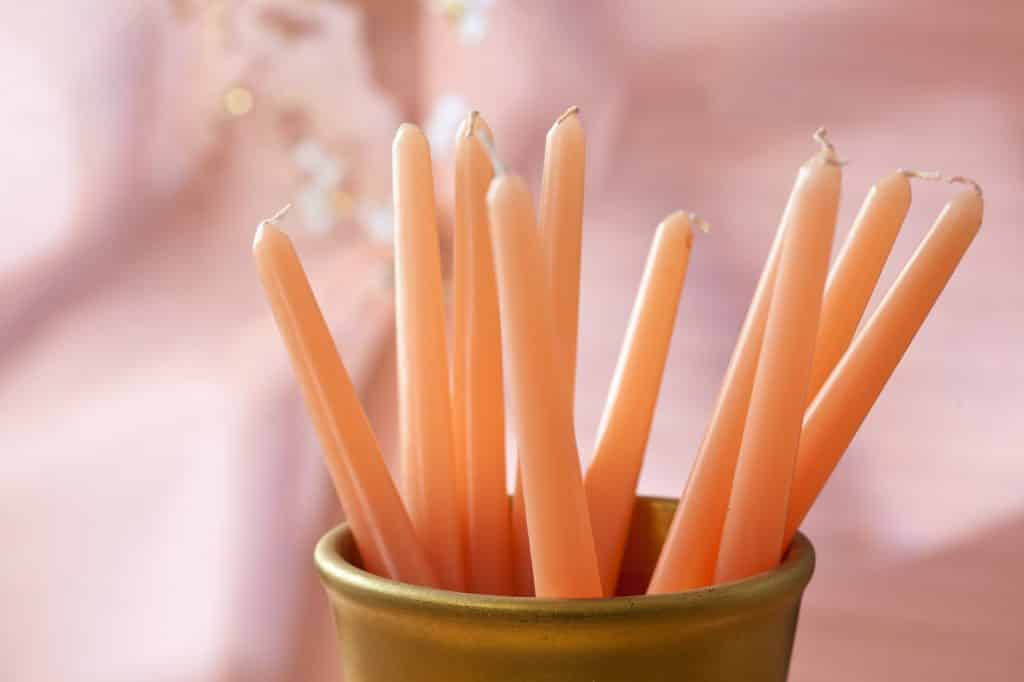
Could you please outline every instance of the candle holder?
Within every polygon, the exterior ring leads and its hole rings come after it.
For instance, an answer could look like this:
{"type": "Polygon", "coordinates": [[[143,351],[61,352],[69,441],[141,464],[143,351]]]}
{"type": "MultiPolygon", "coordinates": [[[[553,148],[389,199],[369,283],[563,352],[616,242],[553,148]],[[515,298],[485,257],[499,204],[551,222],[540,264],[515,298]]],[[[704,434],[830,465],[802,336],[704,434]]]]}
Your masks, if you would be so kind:
{"type": "Polygon", "coordinates": [[[451,592],[392,581],[363,571],[353,538],[345,523],[326,534],[317,545],[315,559],[332,608],[347,682],[640,682],[670,680],[705,681],[782,682],[787,676],[801,599],[814,569],[814,549],[806,537],[799,533],[781,565],[774,571],[729,584],[666,595],[640,595],[649,580],[675,508],[675,500],[642,497],[637,500],[618,590],[623,596],[607,599],[565,600],[491,596],[451,592]]]}

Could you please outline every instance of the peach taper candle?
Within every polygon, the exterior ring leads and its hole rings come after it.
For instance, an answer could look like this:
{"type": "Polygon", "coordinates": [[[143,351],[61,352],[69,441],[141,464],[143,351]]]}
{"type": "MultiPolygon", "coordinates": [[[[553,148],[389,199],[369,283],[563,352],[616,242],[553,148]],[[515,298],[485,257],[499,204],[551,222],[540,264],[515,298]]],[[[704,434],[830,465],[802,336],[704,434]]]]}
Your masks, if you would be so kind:
{"type": "Polygon", "coordinates": [[[786,220],[785,215],[777,230],[730,360],[714,410],[655,568],[648,590],[650,594],[670,593],[713,584],[718,552],[751,392],[761,350],[768,310],[772,296],[786,220]]]}
{"type": "Polygon", "coordinates": [[[804,417],[799,453],[797,457],[783,547],[787,546],[841,458],[981,227],[983,203],[980,189],[976,186],[959,193],[947,204],[931,229],[876,310],[859,333],[804,417]]]}
{"type": "MultiPolygon", "coordinates": [[[[570,415],[575,415],[575,371],[580,322],[580,265],[583,243],[583,206],[584,184],[587,156],[587,143],[580,117],[580,106],[570,106],[549,129],[544,149],[544,171],[541,178],[541,196],[539,226],[543,242],[553,311],[558,376],[552,378],[552,382],[568,405],[570,415]]],[[[517,478],[512,506],[513,531],[516,544],[515,552],[520,594],[524,592],[524,583],[529,581],[529,548],[523,542],[527,535],[520,474],[517,478]]]]}
{"type": "Polygon", "coordinates": [[[579,108],[574,106],[570,108],[557,119],[547,134],[538,213],[538,227],[545,247],[551,284],[551,294],[556,344],[560,359],[559,363],[565,373],[563,389],[570,413],[574,412],[575,378],[576,374],[583,214],[584,203],[585,151],[585,135],[579,116],[579,108]]]}
{"type": "Polygon", "coordinates": [[[733,581],[775,568],[782,555],[787,510],[809,380],[811,364],[839,202],[841,171],[830,145],[803,165],[786,212],[783,243],[757,371],[755,376],[716,567],[716,582],[733,581]]]}
{"type": "Polygon", "coordinates": [[[513,578],[515,594],[519,596],[533,596],[534,579],[530,554],[529,537],[526,514],[525,501],[523,494],[521,467],[517,467],[517,473],[510,511],[510,517],[512,537],[513,571],[513,578]]]}
{"type": "Polygon", "coordinates": [[[393,192],[395,223],[396,312],[400,440],[403,489],[414,527],[443,587],[460,591],[466,586],[461,514],[456,495],[447,350],[446,346],[440,256],[430,153],[426,138],[415,125],[402,124],[393,142],[393,192]]]}
{"type": "Polygon", "coordinates": [[[687,271],[693,238],[690,214],[680,211],[670,215],[658,226],[628,327],[599,429],[593,457],[584,477],[584,482],[604,596],[614,595],[635,501],[635,494],[675,323],[678,304],[687,271]]]}
{"type": "Polygon", "coordinates": [[[808,391],[808,403],[813,399],[846,350],[855,333],[908,211],[912,200],[908,172],[896,171],[881,180],[870,189],[827,279],[808,391]]]}
{"type": "Polygon", "coordinates": [[[277,324],[289,353],[304,398],[321,445],[328,468],[366,568],[372,572],[408,583],[437,586],[437,579],[416,534],[381,454],[379,447],[290,240],[271,220],[260,224],[255,235],[252,252],[277,324]]]}
{"type": "Polygon", "coordinates": [[[601,596],[602,590],[570,413],[561,394],[551,389],[551,380],[559,373],[549,289],[544,279],[536,274],[543,271],[544,256],[536,228],[533,206],[525,183],[519,177],[500,175],[493,181],[487,197],[498,278],[502,330],[508,351],[506,369],[516,428],[536,595],[540,597],[584,598],[601,596]]]}
{"type": "MultiPolygon", "coordinates": [[[[580,287],[580,278],[585,170],[585,135],[579,116],[579,108],[573,105],[559,117],[549,130],[546,139],[540,198],[538,223],[543,242],[552,303],[555,339],[559,376],[551,377],[551,382],[567,404],[570,412],[573,429],[580,287]]],[[[517,476],[512,511],[520,593],[525,593],[530,579],[529,545],[523,541],[528,537],[521,476],[517,476]]]]}
{"type": "Polygon", "coordinates": [[[466,521],[467,585],[472,592],[491,594],[512,593],[511,532],[506,484],[505,437],[501,334],[496,283],[487,213],[486,194],[493,176],[492,165],[480,142],[480,135],[492,140],[489,128],[476,111],[461,125],[456,141],[455,166],[454,295],[455,300],[452,381],[453,416],[456,461],[461,464],[462,514],[466,521]]]}

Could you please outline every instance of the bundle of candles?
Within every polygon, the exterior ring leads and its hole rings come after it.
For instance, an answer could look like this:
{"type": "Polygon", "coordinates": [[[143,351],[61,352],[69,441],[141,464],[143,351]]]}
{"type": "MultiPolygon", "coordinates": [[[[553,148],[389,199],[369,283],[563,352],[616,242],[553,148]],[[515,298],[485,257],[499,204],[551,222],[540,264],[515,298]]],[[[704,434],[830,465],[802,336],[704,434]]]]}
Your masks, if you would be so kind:
{"type": "MultiPolygon", "coordinates": [[[[366,570],[395,580],[458,591],[560,598],[613,597],[630,523],[636,488],[689,259],[697,217],[684,211],[671,214],[657,228],[589,465],[582,472],[573,420],[583,201],[585,138],[578,112],[572,107],[548,132],[538,212],[524,180],[506,172],[494,151],[492,132],[474,111],[456,135],[453,340],[449,357],[431,160],[426,137],[412,124],[399,127],[393,147],[401,495],[389,471],[290,240],[273,219],[260,223],[253,246],[258,268],[366,570]],[[506,486],[506,382],[519,472],[511,504],[506,486]]],[[[962,177],[949,179],[967,185],[951,199],[876,310],[859,325],[910,204],[910,178],[940,179],[936,174],[897,170],[872,187],[830,272],[829,265],[843,169],[823,131],[817,132],[820,149],[800,168],[727,370],[724,382],[647,592],[673,592],[742,579],[777,567],[796,532],[980,227],[983,207],[980,186],[962,177]]]]}

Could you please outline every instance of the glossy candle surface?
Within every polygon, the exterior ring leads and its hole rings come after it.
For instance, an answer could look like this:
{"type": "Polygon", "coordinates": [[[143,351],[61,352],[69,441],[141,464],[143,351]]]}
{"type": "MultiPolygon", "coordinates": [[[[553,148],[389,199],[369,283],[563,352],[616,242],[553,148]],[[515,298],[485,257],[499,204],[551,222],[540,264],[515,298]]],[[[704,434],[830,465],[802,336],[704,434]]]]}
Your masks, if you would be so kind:
{"type": "MultiPolygon", "coordinates": [[[[550,379],[552,385],[563,397],[574,421],[575,384],[577,353],[585,166],[585,136],[577,107],[571,107],[556,120],[547,133],[540,196],[538,221],[549,279],[555,340],[559,374],[550,379]]],[[[517,588],[518,594],[529,595],[532,576],[521,475],[516,480],[513,503],[513,525],[517,588]]]]}
{"type": "Polygon", "coordinates": [[[785,224],[784,218],[776,233],[732,355],[714,410],[650,583],[649,592],[653,594],[675,592],[712,584],[738,455],[777,271],[785,224]]]}
{"type": "Polygon", "coordinates": [[[559,355],[559,369],[565,373],[563,390],[571,413],[573,408],[577,354],[581,253],[584,202],[585,134],[576,107],[572,107],[557,120],[547,134],[538,215],[538,224],[549,268],[555,340],[559,355]]]}
{"type": "Polygon", "coordinates": [[[584,481],[604,595],[614,595],[635,501],[637,482],[640,474],[676,317],[677,308],[688,266],[693,237],[689,216],[682,211],[668,217],[658,226],[629,324],[598,433],[594,455],[584,477],[584,481]]]}
{"type": "Polygon", "coordinates": [[[498,277],[502,330],[508,351],[506,373],[516,430],[536,595],[542,597],[600,597],[602,592],[577,451],[568,407],[558,392],[551,389],[552,378],[559,373],[547,281],[536,274],[543,271],[543,255],[529,193],[521,178],[501,175],[493,181],[487,197],[498,277]]]}
{"type": "Polygon", "coordinates": [[[892,287],[856,338],[805,415],[799,453],[797,458],[786,530],[786,541],[792,538],[873,405],[979,230],[983,214],[983,203],[979,192],[969,189],[961,192],[949,202],[892,287]]]}
{"type": "Polygon", "coordinates": [[[496,283],[487,213],[486,194],[493,176],[492,166],[477,135],[491,135],[483,120],[475,112],[464,123],[456,140],[454,265],[455,329],[453,348],[452,387],[456,461],[460,462],[467,559],[467,587],[474,592],[488,594],[508,594],[512,591],[511,532],[506,486],[505,435],[501,334],[496,283]]]}
{"type": "Polygon", "coordinates": [[[846,350],[856,331],[911,204],[911,190],[908,176],[905,172],[897,171],[885,177],[872,187],[859,212],[827,280],[808,391],[808,403],[813,399],[846,350]]]}
{"type": "Polygon", "coordinates": [[[735,581],[776,567],[782,555],[785,524],[795,460],[797,454],[810,370],[839,201],[841,170],[829,152],[823,151],[803,165],[786,212],[783,244],[761,352],[743,434],[716,569],[715,582],[735,581]]]}
{"type": "Polygon", "coordinates": [[[449,384],[440,258],[430,153],[426,137],[414,125],[402,124],[393,143],[393,194],[395,213],[395,275],[400,443],[404,495],[415,529],[444,588],[460,590],[466,587],[461,515],[456,494],[449,384]]]}
{"type": "Polygon", "coordinates": [[[277,324],[289,353],[304,398],[323,451],[330,474],[365,564],[374,573],[412,584],[436,586],[437,580],[421,546],[382,456],[376,439],[315,299],[305,273],[289,238],[271,223],[262,223],[254,237],[253,251],[257,267],[277,324]]]}

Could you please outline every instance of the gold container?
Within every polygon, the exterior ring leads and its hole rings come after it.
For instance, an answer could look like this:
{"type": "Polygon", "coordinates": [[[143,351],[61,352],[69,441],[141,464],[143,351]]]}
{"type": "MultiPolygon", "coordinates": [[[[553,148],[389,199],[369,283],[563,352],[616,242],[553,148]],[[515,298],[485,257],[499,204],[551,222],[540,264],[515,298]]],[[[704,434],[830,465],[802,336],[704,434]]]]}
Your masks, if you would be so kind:
{"type": "MultiPolygon", "coordinates": [[[[566,600],[487,596],[451,592],[395,582],[362,571],[353,537],[344,523],[323,537],[316,548],[315,559],[332,608],[342,657],[345,682],[606,682],[705,681],[780,682],[786,680],[802,594],[814,568],[814,550],[805,536],[799,534],[781,566],[775,571],[730,584],[668,595],[615,597],[610,599],[566,600]]],[[[628,595],[644,591],[676,507],[673,499],[641,498],[637,500],[618,593],[628,595]]]]}

